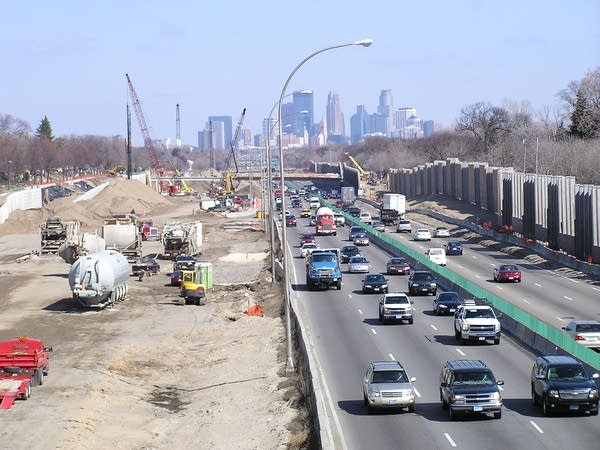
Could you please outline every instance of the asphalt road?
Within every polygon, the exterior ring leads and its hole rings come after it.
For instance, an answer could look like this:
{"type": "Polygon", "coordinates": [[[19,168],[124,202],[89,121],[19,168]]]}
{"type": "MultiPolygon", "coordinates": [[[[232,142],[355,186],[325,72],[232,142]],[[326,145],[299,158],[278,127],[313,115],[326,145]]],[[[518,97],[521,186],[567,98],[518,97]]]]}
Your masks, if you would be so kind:
{"type": "MultiPolygon", "coordinates": [[[[452,317],[438,317],[431,313],[432,296],[413,297],[416,310],[414,324],[379,324],[377,310],[378,295],[363,295],[360,291],[362,274],[344,274],[342,290],[308,291],[305,285],[305,266],[296,246],[300,232],[310,230],[307,219],[300,219],[298,229],[288,228],[288,242],[294,258],[291,272],[294,303],[307,326],[308,342],[318,361],[317,371],[322,375],[330,424],[336,448],[358,449],[413,448],[542,449],[568,448],[597,449],[600,431],[599,417],[583,416],[568,416],[544,417],[539,409],[532,406],[530,396],[530,372],[535,356],[504,335],[499,346],[487,344],[459,345],[453,337],[452,317]],[[450,421],[439,400],[439,373],[443,362],[451,359],[482,359],[491,367],[497,378],[505,381],[502,393],[505,407],[501,421],[486,417],[450,421]],[[418,395],[415,413],[387,412],[368,415],[364,407],[361,381],[370,360],[400,360],[411,376],[415,376],[418,395]]],[[[452,256],[449,268],[489,288],[498,290],[497,294],[512,301],[522,301],[533,313],[555,318],[578,314],[591,304],[586,297],[589,286],[560,277],[536,268],[534,275],[524,271],[524,283],[498,286],[491,281],[492,263],[507,260],[505,255],[483,247],[475,248],[467,247],[457,263],[452,256]],[[551,292],[553,299],[549,307],[540,292],[551,292]],[[559,300],[566,294],[574,300],[559,300]]],[[[388,255],[374,246],[363,248],[362,254],[372,263],[371,272],[384,271],[388,255]]],[[[317,237],[320,247],[340,247],[347,243],[347,226],[335,237],[317,237]]],[[[390,276],[390,290],[407,291],[407,276],[390,276]]],[[[410,238],[403,234],[400,239],[410,238]]]]}

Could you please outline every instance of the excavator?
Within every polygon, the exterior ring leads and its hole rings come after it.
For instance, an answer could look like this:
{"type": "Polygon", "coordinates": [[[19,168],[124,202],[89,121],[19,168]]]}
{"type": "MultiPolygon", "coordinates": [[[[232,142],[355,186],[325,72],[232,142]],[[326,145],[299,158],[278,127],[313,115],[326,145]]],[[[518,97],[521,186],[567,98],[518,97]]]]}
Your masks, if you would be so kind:
{"type": "Polygon", "coordinates": [[[364,170],[362,167],[354,157],[347,152],[345,154],[350,160],[358,171],[360,176],[361,181],[365,181],[369,180],[371,176],[369,172],[364,170]]]}
{"type": "Polygon", "coordinates": [[[223,182],[223,187],[220,192],[221,195],[234,195],[237,186],[234,186],[234,179],[238,172],[237,162],[235,153],[240,133],[243,123],[246,111],[244,107],[236,128],[234,136],[230,144],[231,151],[227,159],[226,164],[227,169],[226,169],[223,182]],[[235,171],[230,167],[230,162],[232,158],[233,160],[235,171]]]}

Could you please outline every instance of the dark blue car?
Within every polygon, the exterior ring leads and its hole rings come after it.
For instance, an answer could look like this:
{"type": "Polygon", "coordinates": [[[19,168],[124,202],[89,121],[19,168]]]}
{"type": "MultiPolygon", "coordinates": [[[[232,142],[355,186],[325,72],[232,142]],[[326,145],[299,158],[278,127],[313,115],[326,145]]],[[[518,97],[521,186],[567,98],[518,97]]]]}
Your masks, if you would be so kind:
{"type": "Polygon", "coordinates": [[[456,241],[448,241],[445,246],[445,249],[446,255],[456,256],[457,255],[462,255],[463,253],[463,248],[461,243],[456,241]]]}

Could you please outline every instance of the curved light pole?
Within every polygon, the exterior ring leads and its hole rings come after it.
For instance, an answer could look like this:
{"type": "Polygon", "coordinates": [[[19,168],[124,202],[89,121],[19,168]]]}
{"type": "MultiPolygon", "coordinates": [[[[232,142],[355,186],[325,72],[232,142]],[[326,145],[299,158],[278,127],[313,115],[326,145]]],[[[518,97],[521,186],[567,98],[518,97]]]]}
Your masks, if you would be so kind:
{"type": "MultiPolygon", "coordinates": [[[[286,211],[285,198],[283,192],[285,184],[283,156],[282,131],[282,123],[281,119],[282,113],[282,102],[289,84],[292,78],[302,65],[315,56],[327,51],[345,47],[358,46],[369,47],[374,41],[370,39],[364,39],[355,42],[337,45],[328,47],[315,51],[303,59],[291,72],[282,88],[278,103],[278,134],[279,154],[280,176],[280,183],[282,191],[282,201],[281,206],[284,216],[286,211]]],[[[288,267],[286,255],[287,240],[286,225],[282,226],[281,241],[283,256],[282,260],[283,264],[283,275],[285,302],[286,325],[287,337],[287,357],[286,372],[292,372],[295,370],[294,366],[291,336],[291,328],[290,305],[288,267]]]]}

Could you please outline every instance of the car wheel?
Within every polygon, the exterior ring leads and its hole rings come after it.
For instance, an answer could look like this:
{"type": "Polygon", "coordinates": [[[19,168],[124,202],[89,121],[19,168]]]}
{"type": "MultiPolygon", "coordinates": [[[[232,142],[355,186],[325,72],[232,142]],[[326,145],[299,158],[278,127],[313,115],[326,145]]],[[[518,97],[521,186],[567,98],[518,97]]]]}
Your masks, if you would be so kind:
{"type": "Polygon", "coordinates": [[[544,416],[549,416],[550,414],[550,407],[548,406],[548,402],[546,397],[544,396],[542,400],[542,409],[544,416]]]}
{"type": "Polygon", "coordinates": [[[457,419],[457,414],[453,411],[452,407],[449,407],[449,419],[452,421],[457,419]]]}
{"type": "Polygon", "coordinates": [[[448,404],[443,397],[441,390],[440,391],[440,399],[442,403],[442,409],[448,409],[448,404]]]}
{"type": "Polygon", "coordinates": [[[498,337],[499,338],[495,338],[494,341],[494,345],[499,345],[500,343],[500,338],[498,337]]]}
{"type": "Polygon", "coordinates": [[[439,313],[438,309],[434,306],[433,311],[434,315],[439,315],[439,313]]]}
{"type": "Polygon", "coordinates": [[[502,413],[503,412],[499,411],[494,413],[494,419],[501,419],[502,413]]]}
{"type": "Polygon", "coordinates": [[[415,406],[413,405],[409,405],[407,408],[407,412],[410,413],[414,413],[415,411],[415,406]]]}
{"type": "Polygon", "coordinates": [[[384,291],[385,294],[386,292],[386,295],[389,291],[387,287],[384,291]]]}
{"type": "Polygon", "coordinates": [[[415,323],[414,322],[414,319],[412,318],[410,319],[408,319],[408,323],[411,324],[415,323]]]}
{"type": "Polygon", "coordinates": [[[385,321],[382,314],[381,313],[380,311],[379,316],[379,322],[383,324],[385,323],[385,321]]]}
{"type": "Polygon", "coordinates": [[[531,398],[533,406],[538,406],[539,404],[535,390],[533,385],[532,383],[531,390],[531,398]]]}
{"type": "Polygon", "coordinates": [[[599,408],[597,407],[596,409],[590,410],[590,415],[593,416],[597,416],[599,412],[599,408]]]}
{"type": "Polygon", "coordinates": [[[369,405],[367,397],[364,394],[363,396],[363,404],[365,407],[369,407],[367,406],[369,405]]]}
{"type": "Polygon", "coordinates": [[[459,331],[455,329],[455,338],[456,340],[460,340],[461,339],[461,335],[459,331]]]}

